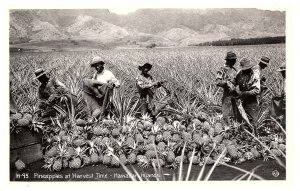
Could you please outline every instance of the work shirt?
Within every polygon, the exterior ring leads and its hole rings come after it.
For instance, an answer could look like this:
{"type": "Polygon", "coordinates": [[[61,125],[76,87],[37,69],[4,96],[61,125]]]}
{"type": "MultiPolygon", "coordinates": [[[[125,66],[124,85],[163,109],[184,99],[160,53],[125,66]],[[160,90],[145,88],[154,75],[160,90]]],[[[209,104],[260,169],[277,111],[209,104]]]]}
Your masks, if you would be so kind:
{"type": "Polygon", "coordinates": [[[238,72],[238,73],[235,79],[235,84],[239,86],[240,91],[249,94],[241,101],[243,101],[243,105],[252,104],[257,104],[258,102],[257,97],[260,93],[261,88],[260,83],[260,75],[259,70],[253,68],[249,74],[244,74],[243,71],[238,72]]]}
{"type": "Polygon", "coordinates": [[[262,104],[263,100],[264,93],[266,92],[267,88],[265,80],[266,79],[264,75],[263,76],[262,71],[259,65],[257,65],[253,67],[253,71],[256,73],[259,73],[260,81],[260,92],[258,100],[259,100],[260,104],[262,104]]]}
{"type": "Polygon", "coordinates": [[[115,84],[115,86],[120,86],[120,83],[119,82],[111,71],[105,69],[100,73],[94,73],[93,78],[94,79],[102,83],[109,83],[111,82],[115,84]]]}
{"type": "Polygon", "coordinates": [[[223,88],[222,107],[222,113],[224,118],[229,117],[234,117],[236,112],[234,107],[233,98],[231,92],[234,88],[233,84],[230,83],[232,82],[226,82],[229,81],[233,81],[236,75],[236,70],[234,67],[230,67],[227,65],[225,65],[221,67],[217,72],[216,82],[217,86],[219,86],[223,88]],[[230,85],[231,87],[227,86],[230,85]]]}
{"type": "Polygon", "coordinates": [[[144,75],[141,74],[136,77],[136,82],[138,93],[139,93],[141,98],[153,98],[155,89],[154,85],[153,87],[152,85],[154,81],[153,77],[152,76],[148,74],[144,75]]]}
{"type": "Polygon", "coordinates": [[[61,94],[68,93],[68,91],[66,87],[63,83],[58,80],[54,78],[50,78],[48,82],[39,86],[38,93],[38,97],[41,99],[48,100],[51,95],[57,94],[61,94]]]}

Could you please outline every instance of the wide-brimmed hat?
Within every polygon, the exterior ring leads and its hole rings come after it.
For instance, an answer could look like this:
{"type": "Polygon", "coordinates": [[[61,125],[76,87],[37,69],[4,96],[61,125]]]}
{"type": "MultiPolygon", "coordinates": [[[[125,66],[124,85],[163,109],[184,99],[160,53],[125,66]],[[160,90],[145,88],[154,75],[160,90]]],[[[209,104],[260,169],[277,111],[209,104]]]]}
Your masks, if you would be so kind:
{"type": "Polygon", "coordinates": [[[226,60],[238,59],[237,58],[237,57],[235,53],[231,51],[230,51],[228,52],[227,53],[225,59],[226,60]]]}
{"type": "Polygon", "coordinates": [[[241,70],[246,70],[251,68],[255,66],[257,64],[253,62],[251,64],[251,61],[249,59],[244,57],[244,59],[243,57],[240,61],[240,64],[241,70]]]}
{"type": "Polygon", "coordinates": [[[266,65],[267,67],[269,64],[270,60],[271,59],[265,56],[264,56],[260,58],[262,59],[259,60],[259,63],[262,63],[266,65]]]}
{"type": "Polygon", "coordinates": [[[286,69],[286,63],[284,63],[286,62],[282,63],[277,71],[280,72],[287,70],[286,69]]]}
{"type": "Polygon", "coordinates": [[[143,64],[145,65],[139,66],[138,65],[138,69],[141,70],[144,68],[149,68],[149,71],[152,67],[152,65],[148,63],[143,64]]]}
{"type": "Polygon", "coordinates": [[[94,57],[91,62],[90,65],[92,67],[94,67],[98,65],[103,65],[106,63],[99,57],[94,57]]]}
{"type": "Polygon", "coordinates": [[[44,75],[48,74],[47,73],[45,70],[40,68],[41,69],[37,69],[35,72],[35,75],[37,79],[44,75]]]}

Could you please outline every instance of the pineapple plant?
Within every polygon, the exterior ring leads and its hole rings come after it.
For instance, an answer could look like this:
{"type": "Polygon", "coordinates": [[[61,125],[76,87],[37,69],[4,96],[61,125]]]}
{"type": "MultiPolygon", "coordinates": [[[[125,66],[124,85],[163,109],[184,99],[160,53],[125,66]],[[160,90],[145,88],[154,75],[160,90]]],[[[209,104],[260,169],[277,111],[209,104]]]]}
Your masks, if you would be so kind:
{"type": "Polygon", "coordinates": [[[69,168],[76,169],[77,169],[81,168],[81,164],[82,162],[80,158],[73,158],[69,163],[69,168]]]}
{"type": "Polygon", "coordinates": [[[167,145],[163,142],[159,142],[157,145],[157,149],[160,151],[164,151],[167,145]]]}
{"type": "Polygon", "coordinates": [[[147,150],[145,154],[145,156],[149,159],[157,158],[156,157],[156,152],[153,150],[147,150]]]}
{"type": "Polygon", "coordinates": [[[69,166],[69,162],[67,158],[65,158],[62,160],[62,164],[63,168],[68,168],[69,166]]]}
{"type": "Polygon", "coordinates": [[[147,131],[151,131],[151,130],[153,126],[153,124],[149,121],[144,121],[143,124],[145,130],[147,131]]]}
{"type": "Polygon", "coordinates": [[[103,157],[103,165],[107,166],[111,165],[112,160],[112,156],[111,155],[105,154],[103,157]]]}
{"type": "Polygon", "coordinates": [[[207,156],[203,158],[203,162],[207,165],[213,165],[215,161],[211,158],[211,157],[207,156]]]}
{"type": "Polygon", "coordinates": [[[127,136],[126,140],[125,141],[126,144],[131,147],[134,147],[135,143],[135,141],[133,137],[131,136],[127,136]]]}
{"type": "Polygon", "coordinates": [[[200,144],[201,142],[201,134],[200,134],[195,131],[193,134],[192,138],[195,143],[200,144]]]}
{"type": "Polygon", "coordinates": [[[192,159],[191,155],[188,159],[189,162],[192,162],[192,164],[196,165],[199,164],[200,160],[200,158],[199,157],[195,155],[195,157],[194,155],[192,159]],[[191,161],[191,160],[192,160],[193,161],[191,161]]]}
{"type": "Polygon", "coordinates": [[[102,127],[98,125],[94,127],[93,130],[93,134],[98,135],[96,136],[102,135],[102,127]]]}
{"type": "Polygon", "coordinates": [[[99,151],[97,145],[95,143],[95,139],[91,141],[87,141],[88,145],[87,149],[90,157],[90,162],[93,164],[97,164],[99,161],[99,157],[98,153],[99,151]]]}
{"type": "Polygon", "coordinates": [[[76,147],[80,147],[84,145],[85,144],[85,140],[82,138],[78,138],[74,140],[73,141],[73,145],[76,147]]]}
{"type": "Polygon", "coordinates": [[[30,121],[29,120],[25,118],[20,118],[22,119],[18,119],[17,122],[17,126],[24,127],[26,127],[30,125],[30,121]]]}
{"type": "Polygon", "coordinates": [[[175,130],[174,126],[170,124],[166,124],[165,126],[164,124],[164,130],[169,131],[174,131],[175,130]]]}
{"type": "Polygon", "coordinates": [[[150,144],[145,145],[143,149],[146,151],[153,150],[155,149],[155,145],[152,143],[148,143],[150,144]]]}
{"type": "Polygon", "coordinates": [[[282,155],[282,154],[279,149],[274,149],[276,148],[270,150],[272,154],[273,154],[278,157],[282,155]]]}
{"type": "Polygon", "coordinates": [[[104,156],[101,152],[99,155],[99,163],[103,163],[104,156]]]}
{"type": "Polygon", "coordinates": [[[112,130],[112,136],[114,137],[118,137],[120,134],[120,129],[116,128],[112,130]]]}
{"type": "Polygon", "coordinates": [[[11,120],[17,121],[18,120],[22,119],[23,116],[22,113],[16,113],[11,115],[11,120]]]}
{"type": "Polygon", "coordinates": [[[90,162],[93,164],[98,164],[96,163],[100,162],[100,160],[99,156],[96,152],[92,152],[90,155],[90,162]]]}
{"type": "Polygon", "coordinates": [[[285,145],[281,143],[281,144],[278,145],[278,149],[282,151],[283,152],[287,151],[286,150],[286,145],[285,145]]]}
{"type": "Polygon", "coordinates": [[[215,133],[215,129],[211,127],[208,132],[208,135],[211,137],[213,137],[215,133]]]}
{"type": "Polygon", "coordinates": [[[175,155],[173,151],[168,151],[167,155],[166,160],[168,163],[172,163],[175,159],[175,155]]]}
{"type": "Polygon", "coordinates": [[[144,138],[143,138],[142,134],[138,133],[135,134],[135,139],[137,143],[141,143],[144,142],[144,138]]]}
{"type": "Polygon", "coordinates": [[[30,124],[32,122],[33,118],[32,114],[28,113],[25,113],[23,117],[23,118],[28,120],[30,124]]]}
{"type": "Polygon", "coordinates": [[[106,119],[102,120],[102,122],[104,127],[109,129],[110,130],[114,129],[116,126],[115,122],[114,121],[114,120],[109,119],[106,119]]]}
{"type": "Polygon", "coordinates": [[[154,158],[156,159],[151,159],[151,163],[156,167],[162,167],[166,164],[165,163],[163,159],[158,159],[154,158]]]}
{"type": "Polygon", "coordinates": [[[166,123],[166,119],[163,117],[158,117],[156,120],[156,124],[161,127],[163,127],[166,123]]]}
{"type": "Polygon", "coordinates": [[[166,142],[170,140],[172,137],[171,133],[168,131],[164,131],[163,134],[163,138],[165,142],[166,140],[166,142]]]}
{"type": "Polygon", "coordinates": [[[135,152],[131,152],[128,156],[127,159],[128,159],[128,163],[131,164],[135,164],[137,159],[137,156],[135,152]]]}
{"type": "Polygon", "coordinates": [[[54,162],[52,167],[54,171],[61,171],[62,167],[63,167],[62,160],[63,159],[56,159],[54,162]]]}
{"type": "Polygon", "coordinates": [[[66,153],[68,156],[73,157],[71,156],[75,155],[75,149],[72,147],[68,147],[66,153]]]}
{"type": "Polygon", "coordinates": [[[149,131],[145,131],[147,130],[143,131],[143,137],[148,138],[148,136],[152,133],[149,131]]]}
{"type": "Polygon", "coordinates": [[[179,142],[181,139],[181,137],[179,133],[174,133],[172,137],[172,141],[177,142],[179,142]]]}
{"type": "Polygon", "coordinates": [[[111,132],[108,128],[103,128],[101,131],[101,135],[104,136],[108,136],[112,133],[111,132]]]}
{"type": "Polygon", "coordinates": [[[94,138],[93,143],[94,141],[94,144],[99,146],[102,145],[102,137],[100,136],[96,136],[98,137],[94,138]]]}
{"type": "Polygon", "coordinates": [[[248,152],[245,152],[243,157],[247,160],[252,160],[254,157],[253,153],[250,151],[246,151],[248,152]]]}
{"type": "Polygon", "coordinates": [[[83,157],[87,156],[84,154],[86,150],[87,149],[83,149],[79,147],[78,146],[75,150],[75,154],[72,158],[72,159],[69,163],[69,167],[74,169],[78,169],[81,168],[82,162],[83,157]]]}
{"type": "Polygon", "coordinates": [[[155,142],[159,142],[163,141],[163,135],[160,133],[159,132],[156,136],[155,140],[157,141],[155,142]]]}
{"type": "Polygon", "coordinates": [[[116,157],[112,156],[111,159],[111,166],[114,167],[119,167],[120,166],[120,162],[116,157]]]}
{"type": "Polygon", "coordinates": [[[83,127],[87,124],[85,120],[79,118],[79,119],[76,120],[76,125],[79,126],[83,127]]]}
{"type": "Polygon", "coordinates": [[[20,171],[24,169],[25,169],[26,165],[25,164],[22,160],[18,159],[15,161],[15,166],[18,171],[20,171]]]}
{"type": "Polygon", "coordinates": [[[215,124],[215,130],[214,128],[215,135],[218,135],[219,134],[223,131],[223,127],[222,123],[219,123],[219,122],[215,124]]]}
{"type": "Polygon", "coordinates": [[[208,132],[211,127],[212,126],[208,123],[210,122],[205,121],[203,124],[203,130],[207,132],[208,132]]]}
{"type": "Polygon", "coordinates": [[[183,131],[182,134],[182,138],[186,141],[191,141],[192,140],[192,136],[191,133],[183,131]]]}
{"type": "Polygon", "coordinates": [[[58,148],[55,146],[54,146],[49,150],[47,151],[45,155],[48,157],[53,157],[57,155],[58,155],[58,148]]]}
{"type": "Polygon", "coordinates": [[[250,152],[252,153],[254,158],[259,158],[261,155],[256,148],[257,147],[252,147],[254,148],[251,148],[250,152]]]}
{"type": "Polygon", "coordinates": [[[271,141],[270,144],[270,148],[278,148],[278,143],[274,141],[271,141]]]}
{"type": "Polygon", "coordinates": [[[119,158],[121,164],[122,163],[123,165],[127,165],[128,160],[127,159],[125,154],[121,154],[119,158]]]}
{"type": "Polygon", "coordinates": [[[235,159],[238,158],[238,150],[236,146],[232,144],[230,144],[226,146],[228,153],[231,157],[235,159]]]}
{"type": "Polygon", "coordinates": [[[222,142],[223,138],[223,136],[221,135],[216,135],[213,139],[213,140],[216,144],[220,144],[222,142]]]}
{"type": "Polygon", "coordinates": [[[202,124],[200,120],[196,119],[194,119],[193,118],[192,123],[195,128],[201,128],[202,124]]]}
{"type": "Polygon", "coordinates": [[[142,155],[138,155],[137,158],[137,162],[139,167],[145,168],[149,168],[151,165],[151,160],[146,157],[147,156],[142,155]]]}
{"type": "Polygon", "coordinates": [[[204,133],[202,136],[201,140],[200,138],[200,143],[205,145],[209,143],[211,139],[210,139],[209,135],[204,133]]]}

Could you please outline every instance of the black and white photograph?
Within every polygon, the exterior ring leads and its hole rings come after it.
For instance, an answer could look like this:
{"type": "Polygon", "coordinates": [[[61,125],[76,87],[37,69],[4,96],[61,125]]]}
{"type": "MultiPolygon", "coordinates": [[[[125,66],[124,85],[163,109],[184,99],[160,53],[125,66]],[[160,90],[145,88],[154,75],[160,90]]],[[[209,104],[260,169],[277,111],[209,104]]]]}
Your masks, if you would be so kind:
{"type": "Polygon", "coordinates": [[[96,181],[241,181],[273,180],[278,181],[287,180],[286,165],[287,135],[292,127],[286,128],[286,70],[290,65],[286,58],[287,25],[286,20],[288,11],[283,8],[254,7],[226,8],[197,7],[191,8],[161,8],[133,7],[127,11],[120,12],[112,8],[76,9],[59,8],[53,9],[37,9],[23,8],[9,9],[9,122],[9,165],[9,182],[96,181]]]}

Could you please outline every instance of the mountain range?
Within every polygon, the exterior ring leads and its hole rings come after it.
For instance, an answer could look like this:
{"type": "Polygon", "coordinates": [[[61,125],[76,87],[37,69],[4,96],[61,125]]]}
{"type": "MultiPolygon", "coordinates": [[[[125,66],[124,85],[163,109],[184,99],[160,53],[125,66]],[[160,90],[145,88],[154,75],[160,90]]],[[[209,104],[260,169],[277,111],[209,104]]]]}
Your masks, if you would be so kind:
{"type": "Polygon", "coordinates": [[[139,9],[132,13],[124,15],[119,15],[111,12],[107,9],[56,9],[10,10],[9,33],[9,41],[11,45],[22,44],[50,44],[54,42],[68,42],[74,45],[89,44],[88,42],[92,42],[102,46],[147,46],[154,43],[158,46],[184,46],[196,44],[204,42],[219,40],[227,40],[233,38],[245,38],[264,37],[285,36],[285,11],[277,11],[261,10],[253,8],[237,9],[229,8],[227,9],[139,9]]]}

